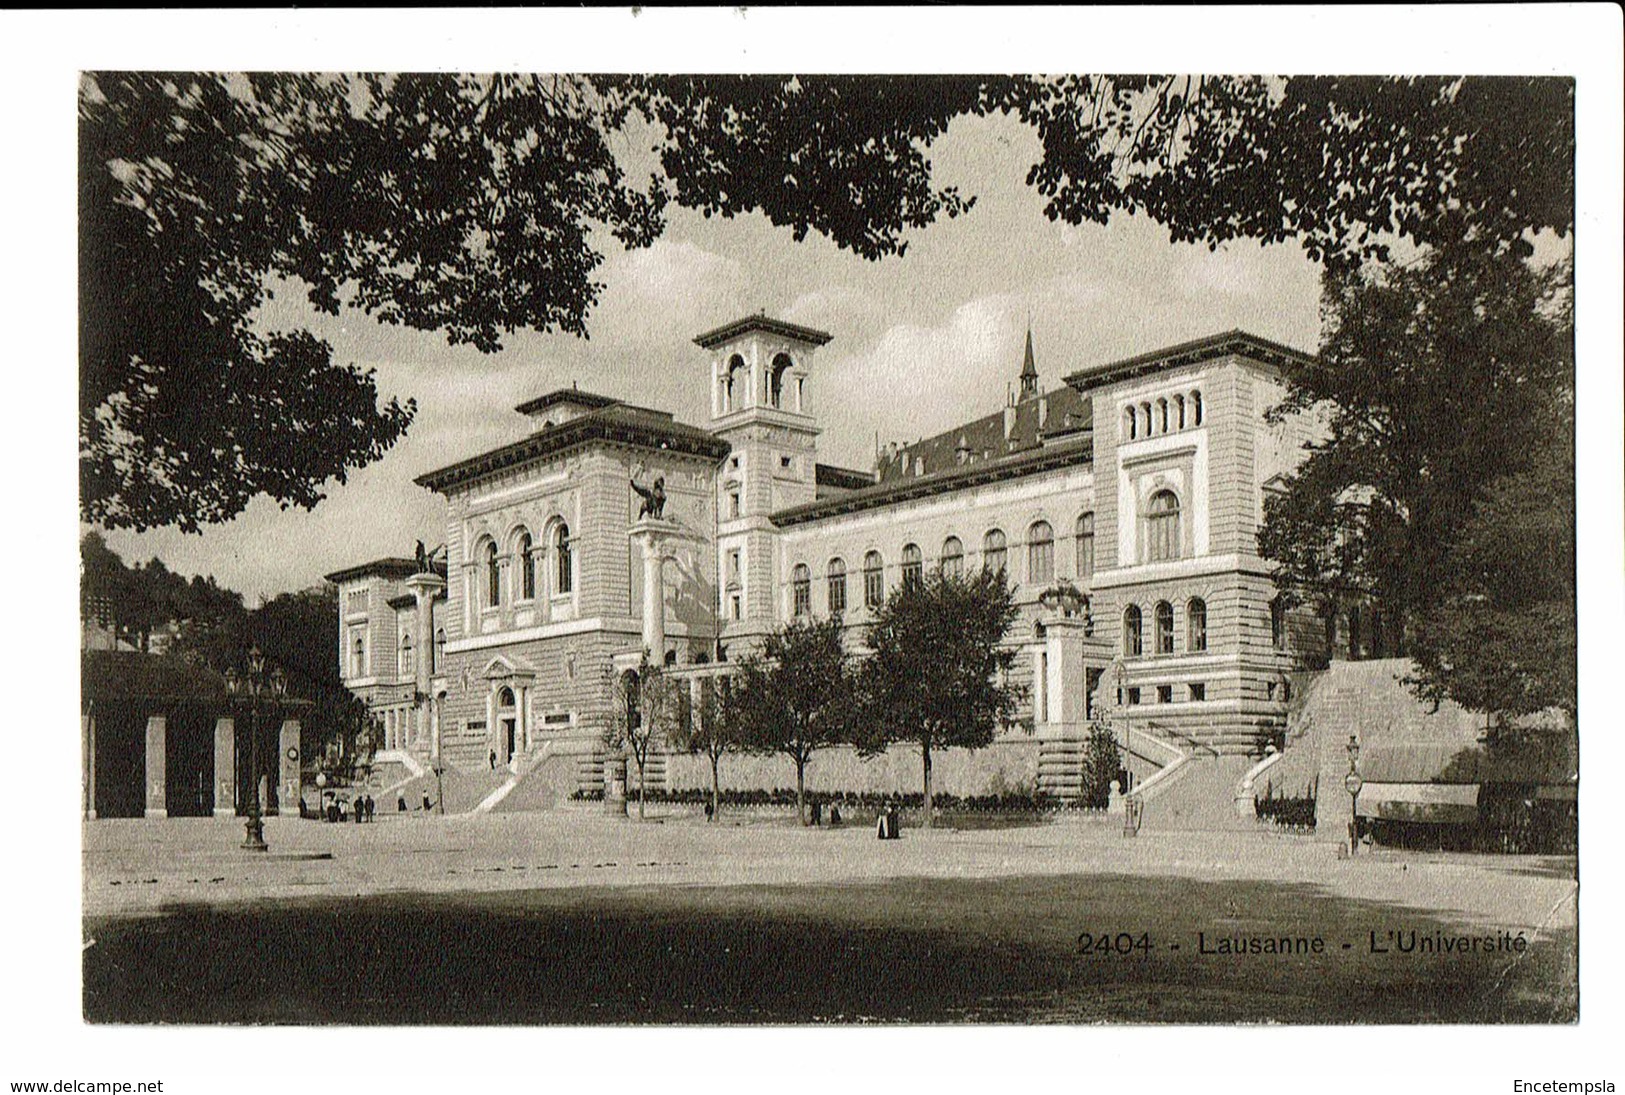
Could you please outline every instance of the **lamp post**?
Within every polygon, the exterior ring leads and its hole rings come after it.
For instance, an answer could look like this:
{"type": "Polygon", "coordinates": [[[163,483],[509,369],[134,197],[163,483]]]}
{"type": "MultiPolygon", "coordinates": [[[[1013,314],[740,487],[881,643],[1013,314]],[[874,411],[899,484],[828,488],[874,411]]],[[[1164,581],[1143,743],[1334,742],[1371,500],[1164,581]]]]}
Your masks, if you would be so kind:
{"type": "Polygon", "coordinates": [[[442,779],[445,769],[444,763],[437,757],[433,762],[432,769],[436,777],[437,784],[436,807],[438,813],[444,817],[443,792],[443,786],[442,779]]]}
{"type": "Polygon", "coordinates": [[[262,697],[269,699],[274,707],[286,693],[286,677],[280,668],[274,668],[268,675],[265,670],[265,659],[256,645],[249,652],[245,674],[229,668],[225,674],[228,693],[235,699],[247,699],[249,708],[249,762],[250,790],[245,838],[242,848],[263,853],[269,849],[264,838],[263,814],[259,786],[260,780],[257,719],[258,707],[262,697]]]}
{"type": "Polygon", "coordinates": [[[1349,758],[1350,768],[1344,782],[1345,788],[1351,796],[1351,819],[1349,825],[1349,853],[1351,857],[1355,854],[1358,842],[1358,819],[1357,808],[1358,796],[1363,786],[1363,781],[1357,770],[1357,764],[1360,753],[1360,746],[1356,735],[1351,734],[1346,748],[1349,758]]]}

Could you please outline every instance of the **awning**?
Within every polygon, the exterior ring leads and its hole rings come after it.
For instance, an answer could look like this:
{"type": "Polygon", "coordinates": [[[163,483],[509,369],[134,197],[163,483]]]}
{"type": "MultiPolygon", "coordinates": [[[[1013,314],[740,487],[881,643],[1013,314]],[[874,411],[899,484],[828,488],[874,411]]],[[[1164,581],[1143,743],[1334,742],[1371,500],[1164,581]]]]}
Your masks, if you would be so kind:
{"type": "Polygon", "coordinates": [[[1465,824],[1477,821],[1478,784],[1406,783],[1366,782],[1357,799],[1358,816],[1385,820],[1442,824],[1465,824]]]}

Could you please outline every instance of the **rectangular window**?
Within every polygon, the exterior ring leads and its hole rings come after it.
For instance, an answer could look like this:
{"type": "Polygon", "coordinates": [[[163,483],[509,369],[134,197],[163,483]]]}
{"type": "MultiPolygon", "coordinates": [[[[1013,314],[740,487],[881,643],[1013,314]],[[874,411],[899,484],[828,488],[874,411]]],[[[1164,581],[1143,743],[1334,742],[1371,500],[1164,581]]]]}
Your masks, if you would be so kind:
{"type": "Polygon", "coordinates": [[[1139,687],[1130,687],[1127,691],[1127,701],[1128,705],[1139,705],[1141,701],[1141,691],[1139,687]]]}
{"type": "Polygon", "coordinates": [[[1160,704],[1171,704],[1173,701],[1173,689],[1172,685],[1159,685],[1157,688],[1157,702],[1160,704]]]}
{"type": "Polygon", "coordinates": [[[783,470],[793,470],[793,457],[789,456],[780,456],[780,468],[783,470]]]}
{"type": "Polygon", "coordinates": [[[1189,691],[1189,697],[1192,702],[1200,702],[1205,700],[1205,683],[1201,682],[1193,682],[1188,685],[1189,691]]]}
{"type": "Polygon", "coordinates": [[[731,580],[738,581],[741,573],[741,552],[738,550],[731,550],[728,556],[728,575],[731,580]]]}
{"type": "Polygon", "coordinates": [[[730,598],[730,615],[732,620],[737,621],[742,618],[742,604],[740,595],[734,593],[730,598]]]}
{"type": "Polygon", "coordinates": [[[728,500],[728,510],[730,518],[736,518],[740,516],[740,494],[736,491],[729,493],[728,500]]]}

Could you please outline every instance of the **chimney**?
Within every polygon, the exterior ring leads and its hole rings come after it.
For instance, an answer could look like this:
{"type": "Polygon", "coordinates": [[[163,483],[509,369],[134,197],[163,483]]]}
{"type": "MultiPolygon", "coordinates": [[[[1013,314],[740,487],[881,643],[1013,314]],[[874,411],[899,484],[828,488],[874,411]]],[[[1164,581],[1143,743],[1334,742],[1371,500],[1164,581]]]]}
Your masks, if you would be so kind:
{"type": "Polygon", "coordinates": [[[1007,442],[1012,438],[1016,417],[1016,409],[1013,403],[1007,403],[1003,411],[1003,415],[1004,437],[1007,442]]]}

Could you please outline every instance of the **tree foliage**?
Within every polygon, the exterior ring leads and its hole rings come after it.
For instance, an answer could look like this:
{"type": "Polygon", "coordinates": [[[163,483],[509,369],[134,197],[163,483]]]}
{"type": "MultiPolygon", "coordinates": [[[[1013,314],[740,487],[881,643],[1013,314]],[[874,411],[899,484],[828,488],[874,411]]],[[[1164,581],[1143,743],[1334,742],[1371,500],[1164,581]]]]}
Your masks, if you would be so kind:
{"type": "Polygon", "coordinates": [[[759,213],[801,238],[815,232],[870,260],[904,253],[910,233],[969,210],[976,197],[933,182],[929,150],[956,118],[1002,112],[1035,128],[1043,151],[1027,176],[1055,220],[1105,222],[1115,211],[1149,214],[1178,240],[1299,239],[1310,255],[1340,265],[1383,254],[1394,238],[1526,248],[1529,233],[1572,227],[1573,81],[1489,78],[530,76],[95,73],[84,78],[79,101],[81,515],[106,527],[199,526],[235,517],[257,495],[309,509],[328,483],[382,456],[408,429],[416,405],[381,397],[372,373],[334,360],[331,347],[307,329],[267,330],[262,309],[279,286],[292,286],[321,314],[350,309],[492,352],[516,329],[586,335],[606,239],[634,248],[660,237],[670,203],[717,216],[759,213]],[[634,181],[629,169],[648,139],[659,171],[634,181]]]}
{"type": "MultiPolygon", "coordinates": [[[[1503,668],[1478,658],[1491,654],[1494,623],[1514,628],[1519,604],[1532,612],[1523,628],[1533,640],[1534,600],[1559,612],[1561,573],[1568,573],[1569,634],[1572,630],[1572,545],[1566,571],[1551,558],[1533,567],[1529,586],[1516,568],[1492,582],[1485,576],[1496,566],[1526,564],[1532,543],[1544,551],[1559,547],[1558,525],[1573,522],[1572,426],[1562,422],[1573,402],[1573,353],[1567,265],[1537,270],[1511,252],[1441,246],[1409,266],[1375,266],[1326,277],[1322,348],[1315,362],[1290,371],[1288,396],[1272,417],[1315,411],[1326,428],[1279,494],[1268,499],[1259,550],[1278,564],[1282,585],[1330,612],[1344,603],[1372,600],[1406,621],[1430,691],[1478,708],[1510,702],[1511,695],[1488,684],[1503,668]],[[1486,627],[1483,646],[1469,639],[1474,627],[1486,627]]],[[[1525,680],[1504,686],[1544,696],[1547,689],[1525,680]]]]}
{"type": "Polygon", "coordinates": [[[94,531],[81,538],[83,610],[108,613],[116,640],[138,650],[154,651],[223,673],[244,667],[250,647],[258,645],[270,665],[281,667],[288,676],[288,694],[310,704],[299,711],[306,756],[329,744],[351,760],[368,752],[373,726],[365,704],[348,691],[339,673],[339,606],[337,589],[330,585],[280,595],[250,610],[239,593],[220,586],[213,577],[194,576],[189,580],[171,571],[156,557],[144,564],[127,565],[94,531]],[[161,646],[152,640],[161,634],[166,641],[161,646]]]}
{"type": "Polygon", "coordinates": [[[1001,645],[1018,613],[1004,570],[983,570],[961,576],[944,575],[939,569],[917,581],[905,581],[892,590],[867,630],[867,644],[873,652],[863,663],[862,690],[866,709],[859,751],[872,755],[895,743],[917,743],[922,753],[925,823],[930,826],[933,800],[932,750],[954,747],[977,749],[990,744],[999,728],[1014,719],[1023,691],[1006,681],[1017,652],[1001,645]]]}
{"type": "Polygon", "coordinates": [[[817,751],[852,740],[857,705],[856,674],[843,642],[844,629],[839,615],[820,620],[793,619],[766,636],[760,653],[744,660],[731,686],[722,694],[723,720],[736,731],[742,748],[752,752],[785,755],[795,767],[798,818],[805,824],[805,768],[817,751]]]}
{"type": "Polygon", "coordinates": [[[1531,418],[1524,427],[1531,440],[1523,468],[1489,482],[1446,558],[1443,594],[1416,622],[1416,658],[1422,695],[1513,719],[1551,709],[1565,710],[1571,720],[1577,716],[1577,641],[1575,543],[1576,491],[1572,403],[1559,396],[1547,413],[1531,418]]]}

